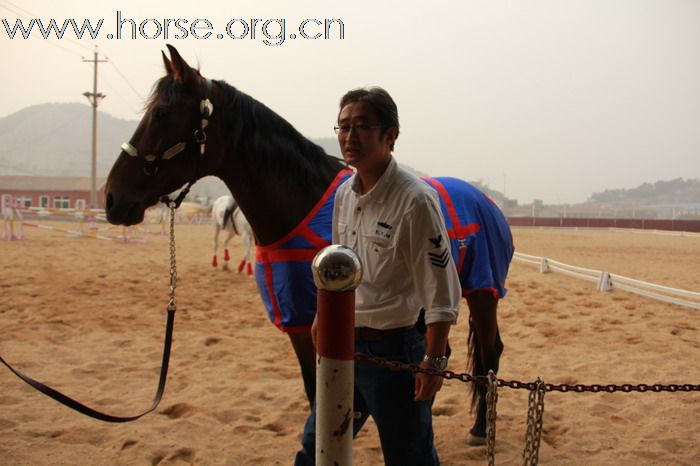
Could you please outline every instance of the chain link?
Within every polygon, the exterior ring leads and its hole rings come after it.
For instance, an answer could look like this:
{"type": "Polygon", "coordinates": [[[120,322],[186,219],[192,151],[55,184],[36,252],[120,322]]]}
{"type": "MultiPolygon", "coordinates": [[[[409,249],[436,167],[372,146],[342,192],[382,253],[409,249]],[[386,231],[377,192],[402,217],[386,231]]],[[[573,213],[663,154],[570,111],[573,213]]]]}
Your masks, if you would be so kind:
{"type": "Polygon", "coordinates": [[[495,466],[495,450],[496,434],[497,402],[498,398],[497,391],[497,379],[495,373],[491,370],[489,370],[488,377],[488,389],[486,397],[487,409],[486,417],[487,417],[486,429],[487,439],[487,453],[489,466],[495,466]]]}
{"type": "Polygon", "coordinates": [[[528,409],[525,440],[525,444],[523,452],[523,464],[526,466],[532,466],[537,465],[539,452],[543,421],[544,406],[545,386],[541,378],[538,377],[535,390],[530,391],[528,401],[528,409]]]}
{"type": "MultiPolygon", "coordinates": [[[[620,392],[628,393],[633,392],[687,392],[700,391],[700,384],[619,384],[611,384],[607,385],[597,384],[588,385],[578,384],[544,384],[544,391],[549,392],[555,391],[562,392],[574,392],[578,393],[589,392],[605,392],[609,393],[620,392]]],[[[361,353],[355,353],[355,361],[370,363],[380,367],[396,370],[400,370],[440,376],[446,379],[455,379],[467,383],[471,382],[482,385],[488,385],[488,378],[484,376],[476,376],[465,373],[457,373],[448,370],[442,371],[431,368],[425,368],[412,364],[408,364],[397,361],[390,361],[361,353]]],[[[515,389],[523,389],[531,391],[537,390],[537,382],[508,381],[497,378],[497,386],[515,389]]]]}
{"type": "Polygon", "coordinates": [[[168,206],[170,213],[170,267],[169,274],[170,278],[169,289],[169,301],[167,309],[169,311],[176,311],[175,294],[177,279],[175,247],[175,234],[174,223],[176,204],[175,202],[169,202],[168,206]]]}

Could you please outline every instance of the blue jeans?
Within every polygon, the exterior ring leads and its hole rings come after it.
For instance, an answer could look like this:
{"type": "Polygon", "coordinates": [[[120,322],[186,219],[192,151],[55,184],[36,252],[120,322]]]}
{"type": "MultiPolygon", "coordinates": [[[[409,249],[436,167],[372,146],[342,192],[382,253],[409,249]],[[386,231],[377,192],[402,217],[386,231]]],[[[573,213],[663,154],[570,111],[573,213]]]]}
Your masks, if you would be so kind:
{"type": "MultiPolygon", "coordinates": [[[[371,414],[377,426],[385,463],[388,466],[425,466],[440,465],[434,445],[432,423],[431,400],[414,401],[415,374],[403,371],[392,371],[364,362],[355,362],[354,411],[360,413],[360,418],[353,421],[353,437],[357,434],[371,414]]],[[[385,359],[417,364],[421,362],[425,352],[425,343],[424,336],[414,329],[414,327],[388,336],[380,341],[355,341],[355,351],[385,359]]],[[[296,454],[295,465],[315,465],[315,428],[316,408],[315,404],[306,422],[302,436],[302,449],[296,454]]]]}

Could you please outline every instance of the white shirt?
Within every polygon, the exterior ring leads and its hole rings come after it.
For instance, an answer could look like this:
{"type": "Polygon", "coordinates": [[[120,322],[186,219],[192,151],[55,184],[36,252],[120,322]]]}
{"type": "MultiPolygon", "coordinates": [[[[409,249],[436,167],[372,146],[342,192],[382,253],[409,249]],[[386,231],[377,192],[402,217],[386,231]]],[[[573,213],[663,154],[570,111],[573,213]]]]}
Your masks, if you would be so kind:
{"type": "Polygon", "coordinates": [[[422,306],[426,311],[426,324],[443,321],[456,322],[461,295],[460,283],[449,249],[449,241],[436,192],[417,177],[401,168],[392,157],[388,167],[372,189],[363,195],[358,192],[359,178],[356,173],[338,188],[335,197],[333,219],[333,243],[347,246],[353,249],[360,258],[363,269],[362,281],[356,291],[355,326],[382,329],[406,327],[415,324],[422,306]]]}

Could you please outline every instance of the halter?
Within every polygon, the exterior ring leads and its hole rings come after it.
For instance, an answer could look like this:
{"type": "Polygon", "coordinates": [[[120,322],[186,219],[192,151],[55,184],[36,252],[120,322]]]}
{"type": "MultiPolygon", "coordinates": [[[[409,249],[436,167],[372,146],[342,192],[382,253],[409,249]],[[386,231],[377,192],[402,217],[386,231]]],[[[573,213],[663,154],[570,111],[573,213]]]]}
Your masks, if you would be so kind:
{"type": "MultiPolygon", "coordinates": [[[[161,154],[140,154],[136,148],[131,144],[127,142],[122,143],[120,147],[125,153],[132,157],[140,158],[144,165],[144,173],[148,176],[156,176],[161,160],[168,160],[185,150],[187,143],[181,141],[168,148],[161,154]]],[[[207,137],[205,131],[213,111],[213,105],[210,100],[212,84],[211,80],[204,78],[204,97],[200,102],[199,110],[202,117],[200,127],[194,131],[194,140],[200,147],[200,156],[204,156],[207,137]]],[[[196,178],[193,178],[192,185],[196,178]]]]}

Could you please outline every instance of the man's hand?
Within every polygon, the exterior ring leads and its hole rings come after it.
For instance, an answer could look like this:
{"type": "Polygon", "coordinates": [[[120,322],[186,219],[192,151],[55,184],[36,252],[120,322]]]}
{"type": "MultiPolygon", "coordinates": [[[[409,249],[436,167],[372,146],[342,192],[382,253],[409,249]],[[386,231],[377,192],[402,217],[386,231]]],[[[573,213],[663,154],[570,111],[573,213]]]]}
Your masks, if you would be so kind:
{"type": "MultiPolygon", "coordinates": [[[[450,322],[436,322],[427,325],[426,340],[426,354],[434,357],[444,355],[446,348],[448,336],[452,323],[450,322]]],[[[416,376],[415,393],[414,395],[416,400],[427,400],[432,399],[441,388],[444,380],[442,376],[432,376],[419,372],[416,376]]],[[[432,368],[428,362],[423,361],[420,367],[427,368],[432,368]]]]}
{"type": "MultiPolygon", "coordinates": [[[[433,399],[442,386],[444,379],[440,376],[434,376],[423,373],[417,373],[416,378],[415,391],[414,395],[416,401],[423,400],[428,400],[433,399]]],[[[426,368],[431,368],[430,364],[423,362],[419,367],[426,368]]]]}

